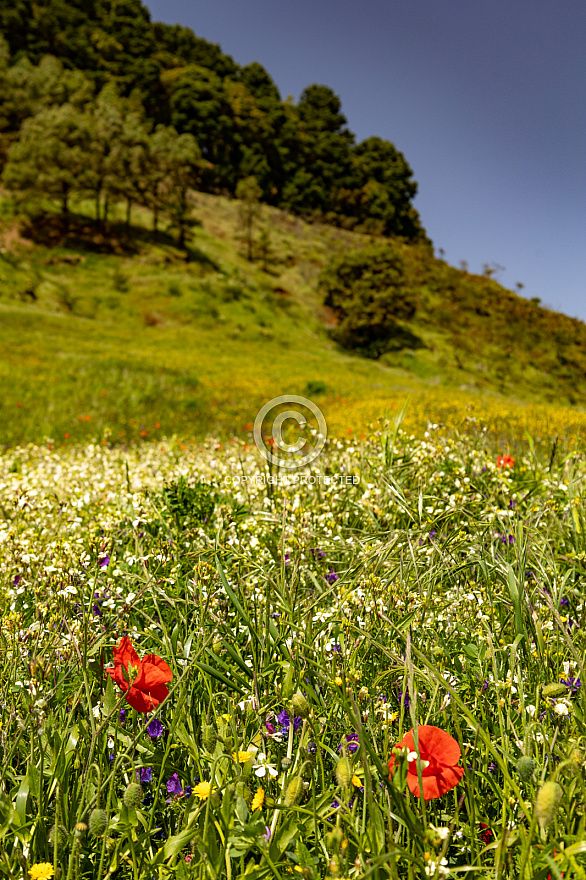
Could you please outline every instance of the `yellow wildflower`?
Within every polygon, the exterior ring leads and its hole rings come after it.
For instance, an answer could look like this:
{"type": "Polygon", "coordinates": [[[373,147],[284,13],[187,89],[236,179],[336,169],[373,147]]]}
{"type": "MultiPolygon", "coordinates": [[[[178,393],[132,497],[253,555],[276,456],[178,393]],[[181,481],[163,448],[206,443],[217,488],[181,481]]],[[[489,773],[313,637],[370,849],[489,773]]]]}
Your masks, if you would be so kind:
{"type": "Polygon", "coordinates": [[[351,781],[354,786],[358,788],[362,787],[362,782],[360,778],[355,774],[352,777],[351,781]]]}
{"type": "Polygon", "coordinates": [[[52,863],[39,863],[32,866],[29,871],[29,876],[30,880],[50,880],[54,874],[54,869],[52,863]]]}
{"type": "Polygon", "coordinates": [[[199,783],[194,787],[193,792],[198,798],[202,800],[206,800],[212,792],[211,782],[204,782],[199,783]]]}
{"type": "Polygon", "coordinates": [[[245,751],[239,750],[236,754],[236,752],[232,753],[232,758],[239,763],[245,763],[252,759],[253,755],[249,751],[245,751]]]}
{"type": "Polygon", "coordinates": [[[258,809],[261,809],[263,805],[265,797],[265,793],[261,786],[259,787],[256,792],[252,801],[251,805],[251,809],[253,812],[258,809]]]}

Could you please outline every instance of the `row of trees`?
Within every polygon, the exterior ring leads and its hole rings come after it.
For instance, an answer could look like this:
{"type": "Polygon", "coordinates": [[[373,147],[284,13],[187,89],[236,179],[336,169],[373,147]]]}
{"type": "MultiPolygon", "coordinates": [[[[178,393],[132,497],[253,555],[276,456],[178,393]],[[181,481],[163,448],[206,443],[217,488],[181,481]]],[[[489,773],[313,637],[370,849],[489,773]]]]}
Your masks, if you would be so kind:
{"type": "Polygon", "coordinates": [[[18,139],[9,147],[2,180],[29,213],[37,213],[50,199],[56,202],[62,216],[67,221],[72,197],[92,198],[94,204],[96,221],[101,226],[107,223],[112,204],[123,200],[126,204],[126,224],[130,226],[132,205],[140,204],[152,210],[154,229],[156,233],[160,214],[165,213],[177,231],[180,245],[184,246],[189,220],[189,190],[196,184],[205,164],[195,138],[189,134],[180,134],[171,126],[153,126],[145,120],[141,105],[119,97],[115,85],[111,84],[103,88],[96,100],[85,100],[85,94],[78,92],[70,95],[71,100],[41,109],[23,122],[18,139]]]}
{"type": "Polygon", "coordinates": [[[152,126],[163,125],[194,137],[206,163],[196,181],[206,191],[234,194],[239,181],[255,176],[261,189],[263,201],[352,228],[416,239],[426,238],[413,202],[418,188],[405,157],[389,142],[375,136],[357,144],[341,110],[340,99],[325,85],[309,85],[296,104],[291,97],[283,101],[272,79],[258,62],[240,67],[218,47],[198,37],[190,29],[151,22],[147,8],[136,0],[0,0],[0,32],[7,38],[4,59],[0,58],[0,130],[10,139],[17,135],[25,119],[44,108],[72,101],[69,92],[94,99],[107,84],[115,83],[119,94],[132,100],[152,126]],[[56,58],[60,63],[62,76],[54,77],[56,58]]]}

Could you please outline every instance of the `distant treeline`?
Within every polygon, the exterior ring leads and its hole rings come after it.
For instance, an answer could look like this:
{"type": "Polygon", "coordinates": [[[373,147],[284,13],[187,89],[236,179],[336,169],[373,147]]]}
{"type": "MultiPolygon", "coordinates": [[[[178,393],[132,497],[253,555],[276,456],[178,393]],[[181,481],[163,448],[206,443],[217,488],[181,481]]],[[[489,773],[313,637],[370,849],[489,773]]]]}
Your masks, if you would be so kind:
{"type": "Polygon", "coordinates": [[[187,184],[208,192],[234,194],[239,181],[255,177],[265,202],[303,215],[363,231],[425,241],[426,235],[412,201],[418,188],[406,159],[391,143],[375,136],[357,144],[342,112],[339,98],[325,85],[310,85],[297,102],[282,98],[268,73],[257,62],[241,67],[218,46],[198,37],[188,28],[151,22],[149,13],[139,0],[0,0],[0,32],[5,38],[0,48],[0,153],[6,185],[29,201],[42,187],[67,210],[68,195],[81,191],[94,194],[97,219],[106,217],[110,198],[123,196],[130,207],[136,201],[167,212],[181,229],[183,190],[187,184]],[[179,180],[173,178],[173,168],[180,166],[179,180]],[[36,184],[32,168],[39,166],[36,184]]]}

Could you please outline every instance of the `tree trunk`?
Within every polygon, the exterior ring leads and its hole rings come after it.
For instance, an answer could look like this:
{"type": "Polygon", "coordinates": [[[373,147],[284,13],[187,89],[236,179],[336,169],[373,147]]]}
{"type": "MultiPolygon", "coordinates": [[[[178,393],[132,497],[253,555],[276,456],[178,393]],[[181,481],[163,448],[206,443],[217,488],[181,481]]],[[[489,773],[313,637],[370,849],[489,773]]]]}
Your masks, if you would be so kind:
{"type": "Polygon", "coordinates": [[[132,203],[130,199],[127,200],[126,221],[126,232],[128,233],[130,230],[131,215],[131,211],[132,203]]]}
{"type": "Polygon", "coordinates": [[[64,182],[62,185],[61,204],[61,208],[64,230],[67,232],[69,228],[69,188],[64,182]]]}

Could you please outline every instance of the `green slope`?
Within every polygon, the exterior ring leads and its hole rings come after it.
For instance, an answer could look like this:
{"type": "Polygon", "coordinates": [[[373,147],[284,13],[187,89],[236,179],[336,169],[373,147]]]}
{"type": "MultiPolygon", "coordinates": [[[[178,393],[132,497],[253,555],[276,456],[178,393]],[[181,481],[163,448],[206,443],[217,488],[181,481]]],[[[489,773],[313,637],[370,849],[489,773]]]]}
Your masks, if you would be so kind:
{"type": "Polygon", "coordinates": [[[327,336],[333,317],[322,305],[317,283],[319,271],[332,253],[367,244],[372,238],[328,226],[311,224],[266,206],[263,221],[270,230],[270,256],[265,270],[259,261],[247,262],[239,230],[237,201],[199,193],[193,197],[200,224],[194,228],[188,259],[167,237],[155,242],[146,230],[148,215],[136,215],[138,226],[130,243],[114,231],[108,240],[97,239],[81,211],[69,237],[61,239],[51,227],[34,230],[38,244],[19,235],[6,209],[0,254],[0,441],[6,444],[48,437],[58,440],[103,435],[124,439],[170,433],[199,436],[215,429],[224,435],[246,429],[261,404],[277,394],[293,393],[316,397],[337,430],[356,428],[393,407],[410,392],[432,401],[449,400],[458,391],[486,393],[492,399],[582,405],[586,397],[586,325],[516,296],[492,280],[462,272],[433,257],[429,249],[397,242],[418,292],[418,310],[408,328],[421,340],[416,350],[402,349],[373,362],[340,350],[327,336]]]}

